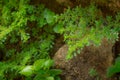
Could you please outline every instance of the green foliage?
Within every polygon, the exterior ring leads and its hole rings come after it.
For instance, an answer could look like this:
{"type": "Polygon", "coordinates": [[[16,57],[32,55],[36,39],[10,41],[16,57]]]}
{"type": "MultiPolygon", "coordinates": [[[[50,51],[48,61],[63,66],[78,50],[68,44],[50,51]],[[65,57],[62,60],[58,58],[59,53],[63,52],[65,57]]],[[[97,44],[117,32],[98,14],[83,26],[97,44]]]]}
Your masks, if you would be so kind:
{"type": "Polygon", "coordinates": [[[49,60],[42,59],[35,61],[36,62],[32,65],[26,66],[19,72],[22,74],[28,77],[32,76],[33,74],[37,74],[36,75],[33,80],[40,80],[38,79],[45,80],[55,80],[56,75],[59,75],[61,72],[61,70],[55,69],[49,69],[53,64],[53,60],[47,59],[49,60]]]}
{"type": "Polygon", "coordinates": [[[91,70],[90,68],[89,74],[90,76],[95,78],[95,80],[101,80],[99,75],[97,71],[95,70],[97,69],[92,68],[91,70]]]}
{"type": "Polygon", "coordinates": [[[118,37],[118,31],[120,30],[119,25],[120,25],[119,20],[120,20],[119,13],[115,19],[111,18],[113,17],[107,16],[105,19],[101,14],[100,15],[101,11],[97,9],[94,5],[91,5],[91,6],[83,8],[82,8],[79,6],[71,10],[69,7],[64,13],[57,17],[58,18],[58,22],[54,28],[54,31],[58,33],[60,33],[64,35],[64,39],[67,43],[69,47],[67,58],[68,59],[72,58],[77,53],[81,51],[84,46],[95,45],[95,46],[99,46],[101,43],[102,39],[106,38],[109,42],[110,41],[114,42],[118,37]]]}
{"type": "Polygon", "coordinates": [[[61,72],[61,70],[55,69],[50,69],[53,67],[54,63],[54,61],[50,59],[50,51],[53,47],[55,37],[53,29],[53,25],[55,24],[56,17],[55,13],[48,9],[44,7],[45,6],[41,4],[36,6],[32,5],[29,4],[29,0],[1,0],[0,3],[0,27],[0,48],[3,49],[4,52],[2,57],[3,57],[2,61],[0,61],[0,68],[1,66],[0,75],[0,80],[13,80],[17,78],[21,78],[27,80],[39,80],[43,78],[43,80],[59,80],[59,78],[58,76],[61,72]]]}
{"type": "Polygon", "coordinates": [[[89,72],[90,76],[92,76],[93,77],[98,75],[98,74],[96,70],[92,68],[92,70],[91,68],[89,72]]]}
{"type": "Polygon", "coordinates": [[[120,30],[119,25],[120,17],[119,13],[114,20],[111,16],[104,18],[103,19],[102,15],[97,15],[101,12],[94,6],[90,6],[85,8],[77,7],[72,9],[72,11],[69,7],[63,14],[59,15],[56,14],[50,10],[46,8],[42,4],[38,5],[30,5],[29,0],[1,0],[0,3],[0,52],[2,49],[3,53],[1,53],[2,57],[1,61],[0,62],[0,80],[18,80],[18,78],[21,78],[27,80],[60,80],[59,76],[58,76],[61,72],[61,70],[55,69],[53,69],[54,62],[50,57],[51,49],[53,48],[54,40],[55,42],[56,33],[59,33],[63,35],[65,40],[69,46],[69,49],[67,58],[70,58],[77,53],[80,53],[81,49],[85,46],[94,45],[100,45],[102,39],[106,38],[110,41],[114,41],[113,42],[117,39],[118,33],[120,30]]]}
{"type": "Polygon", "coordinates": [[[15,1],[13,0],[12,2],[12,0],[7,2],[3,0],[3,3],[5,3],[1,12],[2,12],[2,16],[0,18],[0,24],[1,22],[0,29],[0,41],[3,42],[5,41],[7,36],[11,37],[11,41],[12,41],[16,40],[16,36],[20,36],[22,41],[25,42],[32,36],[29,34],[32,34],[27,32],[30,30],[30,29],[28,25],[28,22],[34,21],[34,22],[36,21],[37,22],[37,26],[38,28],[36,29],[39,29],[39,27],[43,27],[44,25],[49,24],[51,25],[55,23],[54,22],[55,18],[54,19],[55,14],[49,10],[43,7],[45,6],[41,5],[37,7],[30,5],[29,5],[27,0],[25,1],[21,0],[19,1],[15,1]],[[13,37],[13,34],[17,34],[15,35],[13,37]]]}
{"type": "Polygon", "coordinates": [[[115,64],[108,68],[107,72],[107,76],[110,77],[111,77],[115,74],[120,72],[120,57],[118,57],[117,59],[116,57],[115,64]]]}
{"type": "Polygon", "coordinates": [[[34,73],[33,72],[32,66],[25,66],[25,67],[20,73],[26,76],[30,76],[34,73]]]}

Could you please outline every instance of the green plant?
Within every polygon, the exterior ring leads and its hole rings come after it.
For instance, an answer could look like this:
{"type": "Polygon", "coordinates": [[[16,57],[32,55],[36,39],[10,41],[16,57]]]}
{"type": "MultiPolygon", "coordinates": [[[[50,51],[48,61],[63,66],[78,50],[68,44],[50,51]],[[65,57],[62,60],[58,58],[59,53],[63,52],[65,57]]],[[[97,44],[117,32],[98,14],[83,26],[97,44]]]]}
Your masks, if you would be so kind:
{"type": "Polygon", "coordinates": [[[58,76],[61,72],[61,70],[55,69],[49,69],[53,64],[53,60],[47,59],[49,60],[41,59],[40,59],[36,61],[35,62],[33,65],[26,66],[19,72],[22,74],[28,77],[30,77],[34,74],[35,75],[36,73],[36,76],[32,79],[35,80],[40,80],[38,79],[45,80],[55,80],[57,74],[58,76]]]}
{"type": "Polygon", "coordinates": [[[41,4],[36,6],[35,5],[31,5],[29,4],[29,0],[1,0],[0,3],[0,27],[0,48],[4,50],[3,56],[1,57],[5,57],[0,62],[1,71],[0,69],[0,80],[13,80],[17,78],[23,78],[27,80],[37,80],[41,77],[47,80],[57,80],[59,79],[58,74],[62,73],[61,72],[61,70],[56,69],[52,69],[53,63],[54,63],[53,60],[50,59],[50,49],[54,48],[53,47],[55,37],[53,29],[53,25],[54,25],[56,21],[55,13],[48,9],[44,7],[45,6],[41,4]]]}
{"type": "Polygon", "coordinates": [[[115,64],[109,67],[107,71],[107,76],[110,77],[111,77],[115,74],[120,72],[120,57],[118,57],[117,59],[116,57],[115,64]]]}
{"type": "Polygon", "coordinates": [[[93,67],[91,70],[90,68],[89,74],[90,76],[95,78],[97,80],[101,80],[98,73],[97,72],[93,67]]]}
{"type": "Polygon", "coordinates": [[[58,80],[60,79],[58,75],[62,72],[58,69],[53,69],[54,62],[50,57],[50,52],[53,47],[54,42],[56,35],[56,33],[59,33],[63,35],[65,40],[69,46],[69,50],[68,53],[67,58],[72,58],[76,53],[80,53],[81,49],[85,46],[94,45],[100,45],[100,43],[103,38],[107,38],[109,41],[113,41],[113,42],[117,39],[118,35],[118,31],[120,31],[119,24],[120,19],[120,15],[118,14],[115,18],[109,17],[111,16],[105,18],[98,14],[101,12],[94,6],[90,6],[85,8],[83,8],[79,6],[75,8],[72,9],[72,11],[69,7],[63,14],[59,15],[56,14],[50,10],[46,8],[43,4],[35,5],[30,4],[30,0],[1,0],[0,3],[0,34],[0,50],[3,50],[4,53],[1,54],[3,58],[1,59],[0,64],[0,80],[15,80],[19,78],[21,78],[27,80],[37,80],[40,78],[44,80],[58,80]]]}
{"type": "Polygon", "coordinates": [[[98,74],[96,70],[92,68],[92,70],[91,68],[89,72],[90,76],[92,76],[93,77],[98,75],[98,74]]]}
{"type": "Polygon", "coordinates": [[[54,28],[54,31],[57,33],[63,34],[64,35],[64,39],[68,45],[69,47],[67,58],[68,59],[72,58],[75,55],[81,51],[84,46],[95,45],[95,46],[99,46],[101,43],[102,39],[106,38],[107,39],[111,42],[115,42],[116,39],[117,41],[118,35],[118,31],[120,30],[119,26],[119,22],[120,18],[119,13],[115,19],[110,16],[107,16],[105,19],[102,15],[100,10],[94,5],[91,5],[88,7],[83,8],[79,6],[71,10],[69,7],[66,12],[65,12],[59,16],[58,17],[58,22],[54,28]]]}

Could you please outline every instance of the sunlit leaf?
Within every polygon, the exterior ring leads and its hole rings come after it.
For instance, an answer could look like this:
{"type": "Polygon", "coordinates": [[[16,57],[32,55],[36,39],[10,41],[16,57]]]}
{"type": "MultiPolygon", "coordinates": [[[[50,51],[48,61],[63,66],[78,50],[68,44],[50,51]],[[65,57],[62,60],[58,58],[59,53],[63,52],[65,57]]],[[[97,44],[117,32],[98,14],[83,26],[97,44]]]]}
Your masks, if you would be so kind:
{"type": "Polygon", "coordinates": [[[25,66],[27,67],[23,68],[24,69],[20,71],[20,73],[26,76],[31,76],[33,73],[33,66],[25,66]]]}

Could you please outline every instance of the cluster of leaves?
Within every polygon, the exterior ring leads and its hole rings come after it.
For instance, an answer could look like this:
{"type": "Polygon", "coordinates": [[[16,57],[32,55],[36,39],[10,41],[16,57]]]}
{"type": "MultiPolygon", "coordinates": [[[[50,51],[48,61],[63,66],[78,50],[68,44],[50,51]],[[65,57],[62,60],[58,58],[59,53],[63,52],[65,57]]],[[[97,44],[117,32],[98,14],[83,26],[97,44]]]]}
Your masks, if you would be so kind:
{"type": "Polygon", "coordinates": [[[120,17],[119,13],[115,18],[112,18],[112,16],[107,16],[105,19],[102,15],[100,10],[94,5],[90,5],[89,7],[82,8],[79,6],[71,10],[72,9],[67,9],[64,13],[57,17],[58,18],[58,22],[56,26],[54,27],[54,31],[58,33],[60,33],[64,35],[64,39],[67,43],[69,47],[67,58],[68,59],[72,58],[75,54],[75,57],[77,53],[80,53],[81,49],[85,46],[93,45],[98,46],[101,44],[102,39],[107,38],[109,42],[110,41],[114,42],[118,37],[118,31],[120,30],[119,25],[120,25],[119,20],[120,22],[120,17]]]}
{"type": "Polygon", "coordinates": [[[59,79],[58,75],[62,72],[60,70],[56,69],[51,69],[54,63],[54,62],[50,57],[49,53],[53,46],[55,37],[55,32],[58,33],[63,34],[65,40],[69,46],[69,48],[67,58],[70,58],[77,53],[80,53],[81,49],[85,46],[94,45],[100,45],[102,39],[106,38],[110,41],[114,41],[113,42],[117,39],[118,35],[118,31],[120,31],[119,24],[120,19],[120,15],[119,14],[113,19],[112,17],[108,16],[105,18],[103,18],[98,9],[94,6],[93,5],[85,8],[82,8],[79,6],[73,9],[72,10],[68,8],[63,14],[59,15],[57,15],[53,12],[46,8],[41,4],[36,6],[32,5],[29,4],[29,0],[1,0],[0,3],[0,34],[0,48],[4,52],[0,54],[4,58],[0,59],[0,69],[1,67],[0,74],[0,80],[13,80],[17,78],[21,78],[27,80],[59,80],[59,79]]]}
{"type": "Polygon", "coordinates": [[[50,54],[50,50],[53,46],[55,37],[53,29],[53,26],[56,21],[55,22],[56,16],[55,18],[55,13],[44,7],[45,6],[41,4],[36,6],[32,5],[29,4],[29,0],[1,0],[0,3],[0,45],[0,49],[2,49],[3,53],[0,52],[3,58],[1,59],[0,64],[0,69],[1,67],[0,74],[0,80],[7,80],[22,79],[20,78],[27,80],[59,80],[59,77],[57,77],[61,72],[60,70],[56,69],[51,69],[54,63],[54,62],[50,57],[49,52],[50,54]]]}
{"type": "Polygon", "coordinates": [[[120,72],[120,57],[118,57],[117,59],[116,57],[115,64],[109,67],[107,72],[107,76],[110,77],[111,77],[115,74],[120,72]]]}
{"type": "MultiPolygon", "coordinates": [[[[15,38],[16,36],[20,36],[22,41],[25,42],[30,38],[30,33],[26,32],[30,30],[29,29],[30,26],[27,25],[29,21],[30,22],[37,22],[37,26],[38,28],[42,28],[43,26],[47,24],[52,25],[54,23],[54,19],[56,18],[53,18],[55,14],[49,10],[44,8],[44,6],[43,5],[37,6],[36,7],[31,5],[27,4],[29,2],[28,0],[24,1],[24,0],[15,1],[5,0],[7,1],[2,0],[4,1],[1,3],[5,5],[3,6],[1,11],[2,13],[0,17],[0,34],[1,32],[0,37],[0,41],[3,42],[5,41],[6,37],[10,36],[11,39],[13,39],[13,37],[15,38]],[[13,36],[14,33],[15,33],[17,34],[13,36]]],[[[9,41],[13,42],[12,41],[14,42],[15,40],[16,39],[12,40],[9,41]]]]}
{"type": "Polygon", "coordinates": [[[40,59],[36,61],[35,62],[33,65],[25,66],[20,73],[26,76],[28,80],[59,80],[60,78],[55,75],[57,75],[61,73],[61,70],[55,69],[50,69],[50,68],[53,64],[53,60],[47,59],[49,60],[42,59],[40,59]],[[34,74],[35,76],[36,73],[36,76],[34,78],[34,79],[29,78],[34,74]]]}
{"type": "Polygon", "coordinates": [[[89,72],[89,74],[90,76],[95,78],[97,80],[101,80],[99,76],[97,71],[95,70],[97,69],[91,68],[89,72]]]}

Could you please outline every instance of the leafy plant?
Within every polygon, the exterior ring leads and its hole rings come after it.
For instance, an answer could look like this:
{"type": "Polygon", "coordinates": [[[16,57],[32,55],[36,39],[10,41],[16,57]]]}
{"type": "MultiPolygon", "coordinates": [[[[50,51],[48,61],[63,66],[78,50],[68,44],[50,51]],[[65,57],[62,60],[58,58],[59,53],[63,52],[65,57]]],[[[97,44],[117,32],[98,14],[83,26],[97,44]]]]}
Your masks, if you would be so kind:
{"type": "Polygon", "coordinates": [[[0,79],[3,80],[13,80],[17,78],[36,80],[41,77],[45,80],[55,80],[59,79],[58,75],[62,72],[61,71],[57,69],[52,69],[53,63],[54,63],[53,60],[50,59],[50,49],[54,48],[53,47],[55,37],[53,29],[53,25],[55,24],[56,17],[55,13],[48,9],[43,6],[45,5],[41,4],[36,6],[35,5],[31,5],[29,4],[30,0],[1,0],[0,3],[0,27],[0,48],[3,49],[3,53],[4,52],[2,57],[4,57],[0,63],[1,70],[0,71],[0,79]]]}
{"type": "Polygon", "coordinates": [[[118,57],[117,59],[116,57],[115,64],[109,67],[107,71],[107,76],[110,77],[111,77],[115,74],[120,72],[120,57],[118,57]]]}
{"type": "Polygon", "coordinates": [[[79,6],[71,10],[69,7],[66,12],[65,12],[59,16],[58,17],[58,22],[54,28],[54,31],[58,33],[60,33],[64,35],[64,39],[68,45],[69,47],[67,58],[68,59],[72,58],[75,55],[81,51],[84,46],[95,45],[95,46],[99,46],[101,43],[102,39],[106,38],[108,41],[115,42],[115,39],[116,41],[118,37],[119,25],[119,19],[120,21],[119,13],[115,19],[111,18],[113,17],[107,16],[105,19],[102,15],[100,10],[95,7],[95,5],[91,5],[88,7],[83,8],[79,6]]]}
{"type": "Polygon", "coordinates": [[[90,68],[89,74],[90,76],[95,78],[97,80],[101,80],[99,74],[98,76],[98,72],[93,68],[91,70],[90,68]]]}
{"type": "Polygon", "coordinates": [[[54,43],[56,37],[56,33],[60,33],[60,34],[64,35],[64,39],[69,46],[69,48],[67,58],[72,58],[76,53],[80,53],[80,52],[84,46],[95,45],[100,45],[101,42],[103,38],[107,38],[109,41],[113,41],[113,42],[117,39],[118,35],[118,31],[120,31],[119,24],[120,19],[120,15],[119,14],[114,18],[113,18],[109,16],[105,18],[100,14],[100,9],[99,11],[96,7],[92,5],[88,7],[84,8],[83,8],[79,6],[75,8],[72,9],[68,8],[64,13],[60,15],[56,14],[44,6],[43,4],[35,5],[30,4],[30,0],[1,0],[0,3],[0,34],[0,49],[2,57],[1,61],[0,62],[0,80],[17,80],[18,78],[28,80],[60,80],[59,76],[58,76],[61,72],[61,70],[57,69],[53,69],[54,62],[50,57],[50,53],[54,43]]]}
{"type": "Polygon", "coordinates": [[[61,73],[61,70],[55,69],[49,69],[53,64],[53,60],[47,59],[49,60],[41,59],[36,61],[35,62],[33,65],[29,66],[25,66],[20,72],[22,74],[28,77],[28,76],[32,76],[33,74],[37,74],[36,75],[33,80],[39,80],[37,79],[48,80],[55,80],[55,77],[61,73]]]}
{"type": "Polygon", "coordinates": [[[89,72],[90,76],[94,77],[92,76],[97,76],[98,74],[96,70],[92,68],[92,70],[91,68],[89,72]]]}

